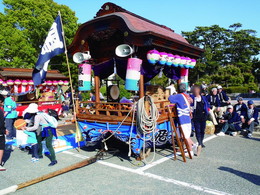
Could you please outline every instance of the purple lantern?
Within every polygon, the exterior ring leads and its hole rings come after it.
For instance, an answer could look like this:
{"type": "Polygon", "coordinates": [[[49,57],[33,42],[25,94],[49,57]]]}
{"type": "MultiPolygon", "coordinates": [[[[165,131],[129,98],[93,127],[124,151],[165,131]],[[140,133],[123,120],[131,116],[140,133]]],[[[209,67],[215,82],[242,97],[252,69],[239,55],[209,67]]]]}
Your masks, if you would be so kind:
{"type": "Polygon", "coordinates": [[[160,55],[160,53],[156,50],[151,50],[149,51],[148,51],[147,55],[147,59],[149,63],[154,64],[155,64],[159,61],[160,55]]]}

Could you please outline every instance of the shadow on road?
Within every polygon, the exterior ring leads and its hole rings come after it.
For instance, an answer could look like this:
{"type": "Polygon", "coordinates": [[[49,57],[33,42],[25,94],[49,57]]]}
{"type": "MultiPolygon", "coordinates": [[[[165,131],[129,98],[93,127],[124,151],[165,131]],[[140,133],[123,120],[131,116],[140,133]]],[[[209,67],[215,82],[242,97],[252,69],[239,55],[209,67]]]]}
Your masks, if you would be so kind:
{"type": "Polygon", "coordinates": [[[4,164],[8,161],[11,156],[11,154],[13,151],[13,149],[11,145],[6,145],[4,153],[3,160],[4,164]]]}
{"type": "Polygon", "coordinates": [[[232,168],[222,166],[218,168],[220,170],[232,173],[247,180],[252,183],[254,183],[254,184],[259,186],[260,184],[260,176],[258,175],[247,173],[240,171],[236,170],[232,168]]]}

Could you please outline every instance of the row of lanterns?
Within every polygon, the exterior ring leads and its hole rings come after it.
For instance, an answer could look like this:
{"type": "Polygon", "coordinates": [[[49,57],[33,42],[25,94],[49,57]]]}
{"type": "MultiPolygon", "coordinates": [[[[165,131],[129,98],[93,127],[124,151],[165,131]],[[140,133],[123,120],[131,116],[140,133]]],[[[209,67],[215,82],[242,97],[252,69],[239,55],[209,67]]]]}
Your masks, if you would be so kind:
{"type": "Polygon", "coordinates": [[[196,64],[196,60],[188,57],[185,57],[177,55],[169,54],[171,53],[160,52],[156,50],[149,50],[147,54],[147,58],[148,62],[155,65],[157,63],[159,63],[161,65],[166,65],[176,67],[187,68],[194,68],[196,64]]]}
{"type": "MultiPolygon", "coordinates": [[[[0,81],[0,85],[4,86],[5,87],[10,86],[8,87],[13,87],[14,94],[15,93],[24,93],[32,91],[34,88],[34,84],[33,80],[18,80],[20,79],[12,80],[10,79],[6,81],[3,81],[1,78],[0,81]]],[[[44,92],[55,92],[57,89],[58,85],[68,86],[70,82],[66,81],[61,81],[63,80],[57,81],[56,80],[52,81],[49,80],[39,86],[39,89],[44,92]]]]}
{"type": "MultiPolygon", "coordinates": [[[[0,85],[6,86],[19,85],[34,85],[34,84],[33,80],[28,80],[30,81],[24,80],[18,80],[20,79],[12,80],[10,79],[6,81],[3,81],[1,78],[0,81],[0,85]]],[[[69,84],[69,82],[67,81],[61,81],[63,80],[58,81],[54,80],[54,81],[49,80],[44,83],[40,85],[43,85],[41,86],[52,85],[56,86],[59,85],[63,85],[68,86],[69,84]]]]}

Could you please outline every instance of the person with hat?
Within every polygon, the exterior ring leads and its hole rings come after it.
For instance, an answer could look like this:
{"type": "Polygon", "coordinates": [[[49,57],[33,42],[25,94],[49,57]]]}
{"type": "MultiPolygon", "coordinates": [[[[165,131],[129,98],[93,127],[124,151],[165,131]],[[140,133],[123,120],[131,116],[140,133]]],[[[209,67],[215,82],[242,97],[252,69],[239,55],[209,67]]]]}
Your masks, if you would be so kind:
{"type": "Polygon", "coordinates": [[[238,103],[234,105],[234,111],[238,113],[240,116],[244,116],[247,111],[247,107],[245,103],[244,104],[243,99],[242,97],[238,97],[237,100],[238,103]]]}
{"type": "Polygon", "coordinates": [[[17,111],[16,110],[17,106],[16,103],[11,96],[10,92],[6,91],[7,90],[2,90],[1,93],[1,95],[3,95],[5,99],[4,102],[4,109],[5,125],[6,129],[10,132],[9,133],[6,137],[7,142],[8,141],[10,141],[14,138],[16,138],[16,130],[14,126],[14,123],[18,115],[17,111]]]}
{"type": "Polygon", "coordinates": [[[247,102],[248,106],[247,111],[242,115],[241,113],[242,122],[244,125],[244,126],[248,131],[247,137],[250,138],[252,137],[252,134],[254,130],[255,126],[257,126],[259,124],[258,119],[259,115],[259,111],[255,106],[253,101],[251,100],[250,100],[247,102]]]}
{"type": "Polygon", "coordinates": [[[217,92],[220,103],[220,108],[219,115],[221,116],[226,112],[227,108],[227,107],[230,103],[229,98],[226,94],[221,85],[217,86],[217,91],[219,92],[217,92]]]}
{"type": "Polygon", "coordinates": [[[35,117],[32,118],[33,122],[32,121],[33,126],[24,128],[23,130],[32,131],[36,131],[36,136],[38,143],[38,154],[39,158],[43,158],[42,151],[42,141],[45,140],[47,149],[48,149],[50,153],[50,157],[51,163],[48,165],[51,166],[57,164],[56,156],[55,153],[54,149],[52,145],[52,140],[54,135],[57,139],[56,129],[51,127],[50,121],[47,120],[47,117],[45,117],[45,113],[39,111],[38,109],[38,105],[34,103],[30,103],[28,107],[24,112],[24,113],[28,113],[35,117]]]}
{"type": "MultiPolygon", "coordinates": [[[[8,135],[8,132],[5,127],[5,121],[4,114],[3,110],[0,109],[0,171],[5,171],[6,169],[4,168],[2,159],[3,157],[5,146],[5,135],[8,135]]],[[[0,101],[4,101],[4,98],[1,94],[0,97],[0,101]]]]}
{"type": "Polygon", "coordinates": [[[237,135],[237,131],[239,131],[241,130],[240,123],[241,125],[241,121],[240,117],[237,112],[235,112],[233,107],[232,105],[228,105],[227,107],[227,111],[220,120],[220,124],[221,122],[223,125],[221,131],[216,135],[221,136],[225,136],[226,133],[232,135],[232,136],[236,136],[237,135]]]}
{"type": "Polygon", "coordinates": [[[195,145],[191,139],[190,137],[191,133],[191,128],[192,130],[191,123],[191,115],[190,104],[192,101],[192,100],[188,94],[186,94],[186,85],[185,83],[181,83],[178,87],[178,94],[169,96],[169,98],[168,98],[171,103],[175,103],[177,107],[178,116],[179,122],[184,134],[184,136],[186,139],[188,143],[188,148],[186,149],[189,149],[192,156],[194,154],[192,150],[193,146],[195,146],[195,145]]]}
{"type": "Polygon", "coordinates": [[[218,125],[218,123],[216,119],[216,114],[219,118],[223,116],[219,114],[220,112],[220,101],[217,94],[217,88],[212,88],[211,92],[212,93],[206,96],[206,97],[209,104],[210,105],[209,116],[214,125],[218,125]]]}

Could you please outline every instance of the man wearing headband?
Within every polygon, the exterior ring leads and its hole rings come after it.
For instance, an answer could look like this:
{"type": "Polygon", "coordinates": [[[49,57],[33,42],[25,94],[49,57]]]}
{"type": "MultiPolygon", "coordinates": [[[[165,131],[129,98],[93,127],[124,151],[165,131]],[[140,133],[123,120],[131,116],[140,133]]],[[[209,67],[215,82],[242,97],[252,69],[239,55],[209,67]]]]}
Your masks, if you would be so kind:
{"type": "Polygon", "coordinates": [[[248,131],[247,137],[250,138],[252,137],[252,134],[254,130],[255,126],[256,126],[260,123],[258,121],[259,111],[255,106],[253,101],[251,100],[250,99],[247,103],[248,105],[247,112],[245,114],[241,115],[242,121],[244,125],[244,126],[248,131]]]}

